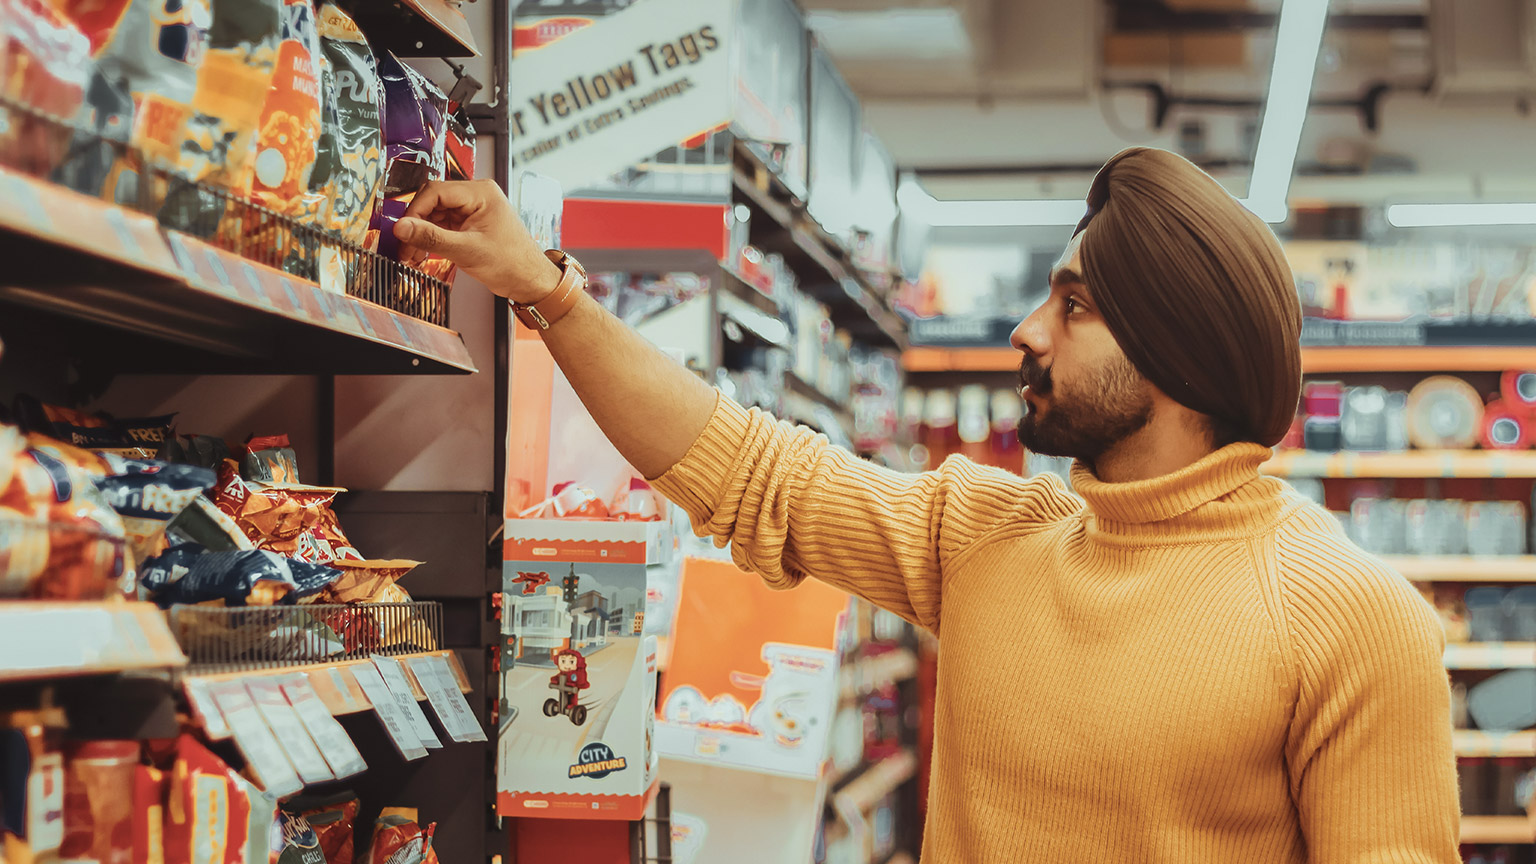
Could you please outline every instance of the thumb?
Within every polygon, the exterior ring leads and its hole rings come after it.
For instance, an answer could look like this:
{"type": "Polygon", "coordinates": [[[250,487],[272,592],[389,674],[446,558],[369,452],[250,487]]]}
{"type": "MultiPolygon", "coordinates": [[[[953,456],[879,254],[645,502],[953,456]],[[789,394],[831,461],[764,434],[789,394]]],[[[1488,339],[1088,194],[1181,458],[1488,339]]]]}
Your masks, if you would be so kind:
{"type": "Polygon", "coordinates": [[[466,247],[466,239],[457,232],[450,231],[419,218],[413,217],[399,219],[394,228],[395,237],[406,247],[400,256],[402,260],[414,260],[416,252],[436,254],[451,259],[466,247]]]}

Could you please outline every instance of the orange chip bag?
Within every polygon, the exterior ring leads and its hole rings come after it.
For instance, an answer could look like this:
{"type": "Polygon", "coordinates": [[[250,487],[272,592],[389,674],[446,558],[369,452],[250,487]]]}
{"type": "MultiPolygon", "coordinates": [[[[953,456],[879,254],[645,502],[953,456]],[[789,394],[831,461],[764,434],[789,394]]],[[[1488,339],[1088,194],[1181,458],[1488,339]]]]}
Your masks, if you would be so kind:
{"type": "Polygon", "coordinates": [[[343,574],[324,591],[319,602],[338,603],[383,602],[402,602],[397,599],[382,599],[386,590],[395,587],[395,582],[422,563],[404,559],[382,560],[343,560],[332,561],[330,565],[343,574]]]}
{"type": "Polygon", "coordinates": [[[424,831],[417,823],[418,813],[417,808],[397,807],[385,807],[375,823],[375,828],[366,864],[438,864],[438,859],[432,847],[432,840],[437,823],[430,823],[424,831]]]}

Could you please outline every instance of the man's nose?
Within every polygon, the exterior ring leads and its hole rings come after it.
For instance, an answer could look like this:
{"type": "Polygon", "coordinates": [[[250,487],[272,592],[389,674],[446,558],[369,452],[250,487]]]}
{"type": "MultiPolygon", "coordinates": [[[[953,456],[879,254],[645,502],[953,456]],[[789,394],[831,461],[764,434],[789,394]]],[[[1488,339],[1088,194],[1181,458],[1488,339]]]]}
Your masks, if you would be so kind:
{"type": "Polygon", "coordinates": [[[1015,349],[1037,358],[1042,357],[1050,351],[1049,337],[1044,326],[1044,304],[1022,321],[1011,333],[1010,342],[1015,349]]]}

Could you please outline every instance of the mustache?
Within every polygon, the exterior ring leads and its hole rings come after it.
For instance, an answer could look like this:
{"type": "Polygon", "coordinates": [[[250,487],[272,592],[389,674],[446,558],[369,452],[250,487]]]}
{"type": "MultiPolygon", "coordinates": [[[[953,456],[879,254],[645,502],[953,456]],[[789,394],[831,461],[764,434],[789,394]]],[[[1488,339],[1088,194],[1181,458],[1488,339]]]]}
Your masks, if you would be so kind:
{"type": "Polygon", "coordinates": [[[1031,358],[1027,357],[1021,361],[1019,372],[1019,379],[1021,387],[1027,386],[1031,391],[1043,395],[1049,395],[1053,383],[1050,368],[1042,366],[1031,358]]]}

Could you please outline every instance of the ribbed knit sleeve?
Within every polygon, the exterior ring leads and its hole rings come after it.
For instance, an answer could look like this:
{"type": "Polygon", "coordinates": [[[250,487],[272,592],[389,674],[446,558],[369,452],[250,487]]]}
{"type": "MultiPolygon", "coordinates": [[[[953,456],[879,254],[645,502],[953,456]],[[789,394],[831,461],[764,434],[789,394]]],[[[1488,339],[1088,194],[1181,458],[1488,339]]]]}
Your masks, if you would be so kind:
{"type": "Polygon", "coordinates": [[[857,595],[934,631],[939,630],[945,563],[996,527],[1064,518],[1081,505],[1051,479],[1028,480],[957,457],[948,460],[936,471],[916,475],[896,473],[861,460],[808,429],[785,423],[721,397],[710,423],[682,461],[652,483],[688,513],[699,536],[712,535],[719,545],[729,542],[737,565],[761,576],[770,587],[789,588],[810,575],[857,595]]]}
{"type": "Polygon", "coordinates": [[[1443,664],[1444,636],[1433,611],[1407,582],[1342,539],[1331,516],[1309,507],[1291,520],[1299,530],[1282,529],[1278,538],[1282,594],[1298,688],[1296,709],[1286,745],[1287,764],[1310,861],[1325,864],[1454,864],[1459,861],[1459,805],[1451,729],[1449,685],[1443,664]]]}

